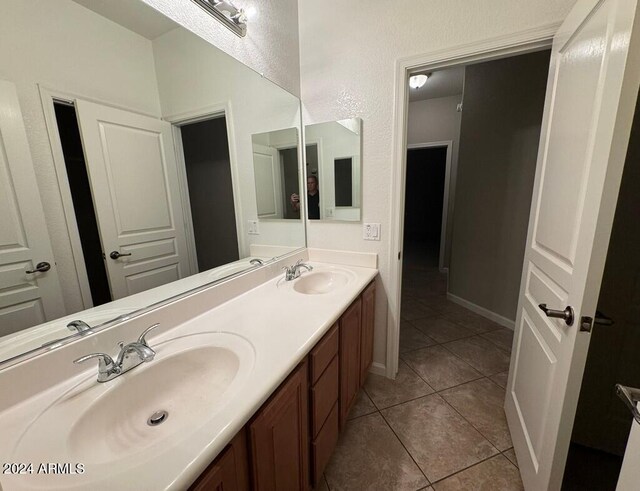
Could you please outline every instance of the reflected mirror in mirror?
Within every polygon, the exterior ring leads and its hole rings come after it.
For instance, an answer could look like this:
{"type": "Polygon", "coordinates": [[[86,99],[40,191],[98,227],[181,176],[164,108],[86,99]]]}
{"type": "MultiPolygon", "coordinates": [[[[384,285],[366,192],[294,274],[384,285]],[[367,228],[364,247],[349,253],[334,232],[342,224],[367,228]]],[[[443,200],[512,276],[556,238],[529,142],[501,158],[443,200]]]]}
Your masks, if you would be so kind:
{"type": "Polygon", "coordinates": [[[361,144],[362,121],[359,117],[350,119],[305,126],[306,165],[307,185],[308,218],[335,221],[361,221],[361,144]]]}
{"type": "Polygon", "coordinates": [[[260,220],[300,220],[299,192],[300,186],[298,134],[296,127],[282,130],[252,135],[253,160],[256,198],[257,202],[257,215],[260,220]]]}
{"type": "Polygon", "coordinates": [[[259,205],[254,176],[252,135],[286,133],[291,156],[283,147],[282,193],[299,188],[297,156],[300,122],[300,100],[139,0],[32,0],[28,1],[0,0],[0,239],[0,362],[45,345],[52,348],[71,335],[79,336],[188,291],[256,266],[306,245],[303,220],[266,221],[257,228],[259,205]]]}

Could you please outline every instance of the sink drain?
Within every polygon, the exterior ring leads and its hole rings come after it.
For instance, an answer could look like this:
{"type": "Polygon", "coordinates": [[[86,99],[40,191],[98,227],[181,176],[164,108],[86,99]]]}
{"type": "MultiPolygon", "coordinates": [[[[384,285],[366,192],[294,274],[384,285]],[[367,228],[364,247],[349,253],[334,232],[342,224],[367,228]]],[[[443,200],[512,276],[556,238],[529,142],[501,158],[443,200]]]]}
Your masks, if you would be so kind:
{"type": "Polygon", "coordinates": [[[168,417],[168,412],[164,410],[160,410],[155,412],[148,418],[147,423],[150,426],[156,426],[162,424],[168,417]]]}

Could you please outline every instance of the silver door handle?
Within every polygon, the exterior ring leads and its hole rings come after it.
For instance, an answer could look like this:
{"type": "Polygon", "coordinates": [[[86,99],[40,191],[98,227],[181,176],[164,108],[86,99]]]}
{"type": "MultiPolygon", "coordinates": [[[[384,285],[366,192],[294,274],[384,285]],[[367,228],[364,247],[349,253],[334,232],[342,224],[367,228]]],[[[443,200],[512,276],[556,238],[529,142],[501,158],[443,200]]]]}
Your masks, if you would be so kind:
{"type": "Polygon", "coordinates": [[[564,319],[565,323],[569,326],[573,325],[574,317],[574,312],[572,307],[568,306],[563,310],[557,310],[549,309],[546,304],[539,304],[538,307],[544,312],[547,317],[564,319]]]}
{"type": "Polygon", "coordinates": [[[631,412],[635,420],[640,424],[640,412],[638,409],[637,405],[640,400],[640,389],[629,387],[624,386],[620,384],[616,384],[615,389],[616,389],[616,393],[622,400],[631,412]]]}
{"type": "Polygon", "coordinates": [[[46,262],[41,262],[36,265],[36,266],[34,270],[28,270],[27,269],[26,274],[33,274],[41,272],[45,272],[50,271],[51,267],[50,263],[46,262]]]}
{"type": "Polygon", "coordinates": [[[121,258],[119,257],[130,256],[133,254],[131,253],[120,253],[117,251],[112,251],[109,255],[110,258],[114,260],[121,258]]]}

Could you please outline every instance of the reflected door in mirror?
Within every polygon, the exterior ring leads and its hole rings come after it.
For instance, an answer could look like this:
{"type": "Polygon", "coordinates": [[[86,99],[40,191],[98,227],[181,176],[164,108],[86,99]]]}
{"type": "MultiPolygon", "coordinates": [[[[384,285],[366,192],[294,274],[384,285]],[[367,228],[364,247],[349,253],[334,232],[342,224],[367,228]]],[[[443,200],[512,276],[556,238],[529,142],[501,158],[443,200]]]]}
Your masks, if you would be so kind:
{"type": "Polygon", "coordinates": [[[0,301],[0,337],[60,316],[65,313],[60,291],[57,272],[36,181],[25,129],[15,87],[12,83],[0,80],[0,211],[0,301]],[[45,261],[51,266],[47,271],[36,271],[36,264],[45,261]]]}

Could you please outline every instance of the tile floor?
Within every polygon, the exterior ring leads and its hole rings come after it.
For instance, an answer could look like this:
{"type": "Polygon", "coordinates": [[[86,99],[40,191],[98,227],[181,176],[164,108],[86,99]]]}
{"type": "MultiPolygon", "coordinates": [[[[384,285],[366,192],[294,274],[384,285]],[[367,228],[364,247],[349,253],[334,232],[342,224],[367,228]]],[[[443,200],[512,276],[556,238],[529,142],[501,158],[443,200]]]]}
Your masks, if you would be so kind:
{"type": "Polygon", "coordinates": [[[370,374],[364,388],[350,414],[349,420],[319,488],[325,490],[428,490],[432,491],[471,490],[507,491],[523,489],[503,410],[504,393],[509,365],[512,332],[446,299],[446,279],[435,269],[409,263],[403,274],[403,296],[399,372],[395,381],[370,374]]]}

